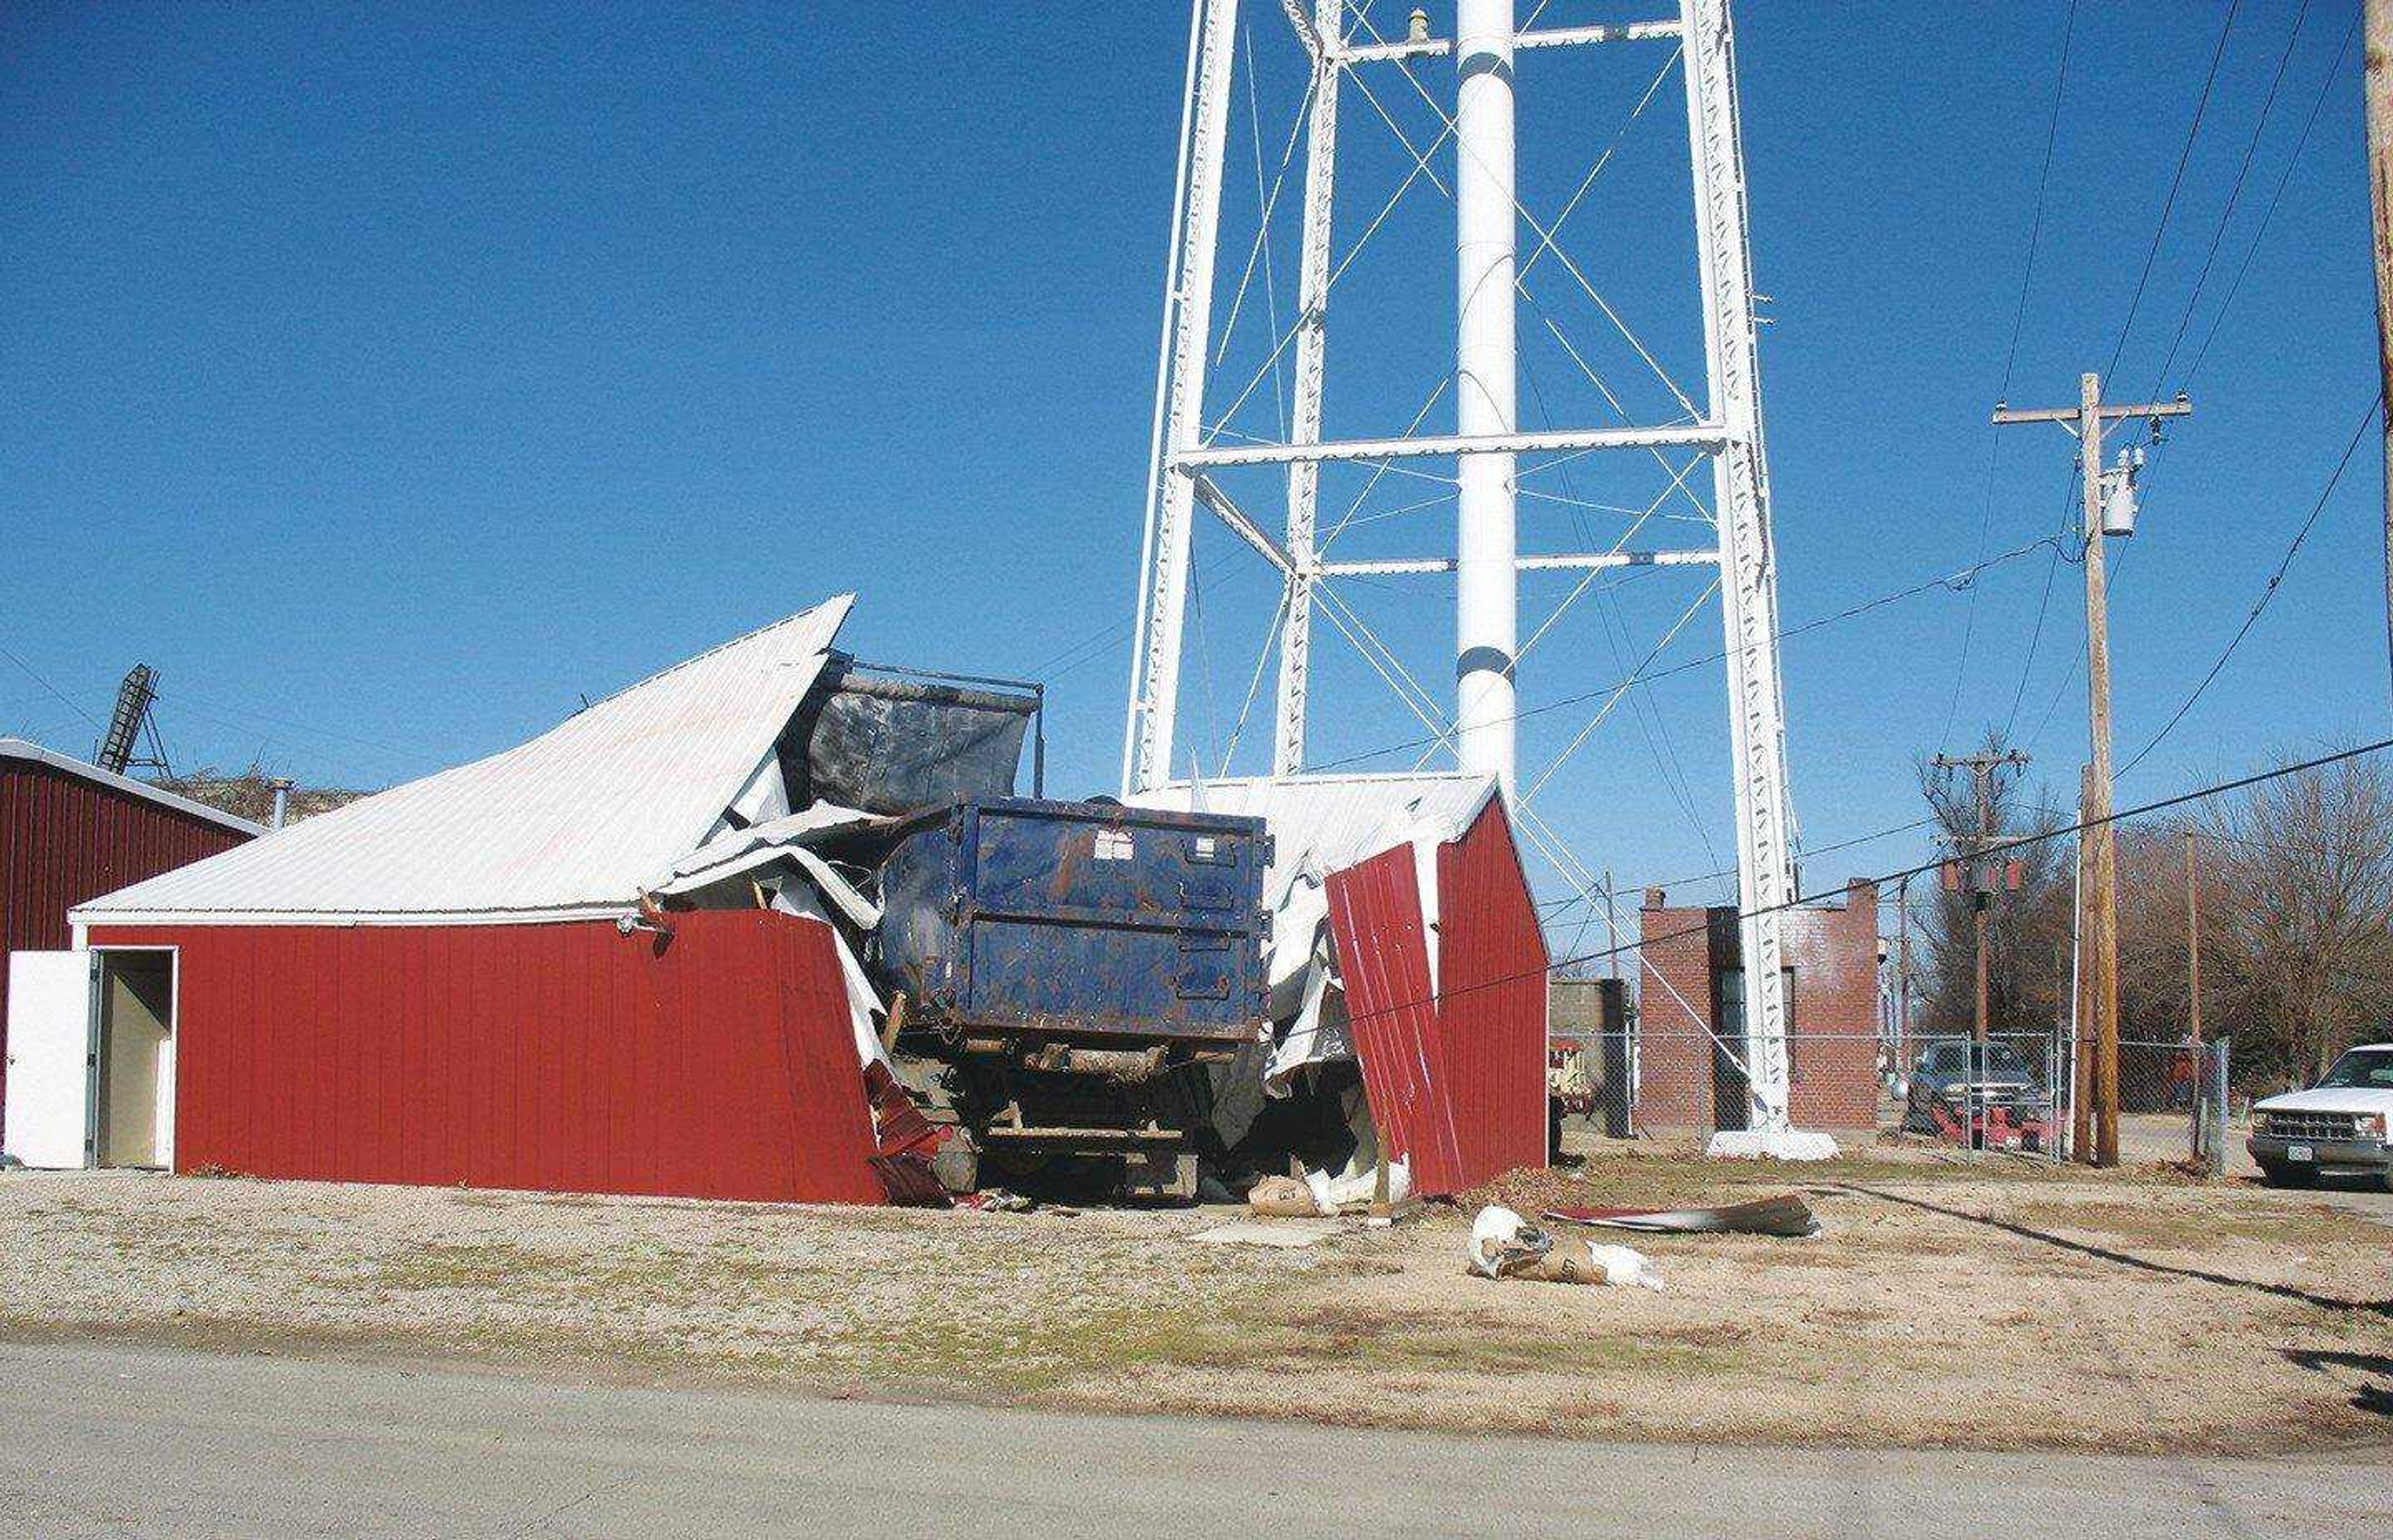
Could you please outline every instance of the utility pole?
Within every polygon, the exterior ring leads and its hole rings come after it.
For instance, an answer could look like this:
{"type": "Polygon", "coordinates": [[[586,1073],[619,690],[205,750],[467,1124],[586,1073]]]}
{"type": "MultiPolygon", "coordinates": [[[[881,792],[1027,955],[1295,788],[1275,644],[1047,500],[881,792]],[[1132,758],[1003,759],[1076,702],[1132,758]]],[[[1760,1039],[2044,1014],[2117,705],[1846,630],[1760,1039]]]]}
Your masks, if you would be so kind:
{"type": "MultiPolygon", "coordinates": [[[[2075,886],[2073,909],[2073,947],[2074,956],[2073,987],[2073,1108],[2071,1150],[2073,1159],[2090,1164],[2093,1158],[2092,1117],[2094,1046],[2091,1036],[2093,981],[2085,942],[2087,928],[2086,904],[2091,887],[2091,834],[2080,833],[2075,855],[2075,886]]],[[[2083,824],[2093,803],[2092,768],[2082,765],[2079,812],[2083,824]]]]}
{"type": "Polygon", "coordinates": [[[2098,373],[2083,373],[2077,408],[2012,410],[1999,403],[1992,419],[1996,424],[2059,423],[2078,437],[2081,475],[2091,760],[2085,838],[2091,842],[2093,881],[2086,911],[2095,952],[2090,1002],[2095,1027],[2095,1164],[2110,1168],[2118,1162],[2116,844],[2109,821],[2112,809],[2109,648],[2104,538],[2133,533],[2135,460],[2125,450],[2115,474],[2104,473],[2101,437],[2106,424],[2188,415],[2193,410],[2182,393],[2173,402],[2104,405],[2098,373]]]}
{"type": "Polygon", "coordinates": [[[1911,1037],[1910,909],[1908,896],[1910,876],[1906,873],[1898,882],[1899,936],[1897,966],[1896,1072],[1898,1076],[1907,1076],[1911,1037]]]}
{"type": "Polygon", "coordinates": [[[1976,834],[1969,852],[1970,888],[1975,929],[1976,960],[1974,1040],[1982,1047],[1989,1038],[1990,989],[1990,912],[1996,881],[1984,868],[1984,851],[1993,842],[1994,776],[2004,766],[2023,767],[2030,762],[2026,752],[2015,750],[2000,754],[1982,753],[1957,757],[1937,754],[1930,763],[1939,769],[1967,769],[1971,773],[1978,818],[1976,834]]]}
{"type": "MultiPolygon", "coordinates": [[[[2388,401],[2393,401],[2393,0],[2364,0],[2364,89],[2366,135],[2371,192],[2381,385],[2388,401]]],[[[2388,412],[2384,427],[2383,452],[2386,474],[2384,515],[2388,648],[2393,648],[2393,412],[2388,412]]]]}
{"type": "Polygon", "coordinates": [[[2199,935],[2198,833],[2190,827],[2184,830],[2189,967],[2189,1036],[2191,1046],[2198,1051],[2203,1042],[2201,1006],[2201,967],[2199,935]]]}

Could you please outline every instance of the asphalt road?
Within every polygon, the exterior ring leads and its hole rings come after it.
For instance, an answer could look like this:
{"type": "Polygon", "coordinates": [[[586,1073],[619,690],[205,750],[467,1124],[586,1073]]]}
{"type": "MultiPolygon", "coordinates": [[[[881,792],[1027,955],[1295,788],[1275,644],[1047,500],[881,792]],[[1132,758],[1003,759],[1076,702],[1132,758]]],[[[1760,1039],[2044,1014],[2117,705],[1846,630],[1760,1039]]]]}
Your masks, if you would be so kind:
{"type": "Polygon", "coordinates": [[[1137,1540],[1170,1534],[1629,1535],[1648,1540],[1981,1533],[1994,1514],[2007,1540],[2083,1540],[2083,1536],[2384,1536],[2393,1525],[2393,1488],[2383,1451],[2330,1459],[2234,1461],[1694,1449],[1361,1432],[1250,1423],[1100,1418],[948,1406],[902,1406],[723,1392],[575,1385],[471,1373],[113,1348],[0,1347],[0,1533],[51,1536],[523,1536],[974,1535],[1096,1536],[1137,1540]]]}

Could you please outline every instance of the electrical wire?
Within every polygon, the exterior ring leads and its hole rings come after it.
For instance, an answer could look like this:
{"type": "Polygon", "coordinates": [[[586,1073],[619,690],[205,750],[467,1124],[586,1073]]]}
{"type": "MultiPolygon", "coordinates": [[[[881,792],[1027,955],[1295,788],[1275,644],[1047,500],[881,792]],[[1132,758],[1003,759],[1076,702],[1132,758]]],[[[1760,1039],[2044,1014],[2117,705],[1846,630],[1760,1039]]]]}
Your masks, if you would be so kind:
{"type": "MultiPolygon", "coordinates": [[[[2059,536],[2046,536],[1942,577],[1929,579],[1774,633],[1771,641],[1782,641],[1850,620],[1885,607],[1941,588],[1955,593],[1988,570],[2053,544],[2059,536]]],[[[1596,700],[1620,687],[1618,682],[1589,691],[1580,692],[1518,711],[1498,721],[1519,721],[1596,700]]],[[[1387,754],[1421,748],[1444,740],[1436,738],[1422,738],[1392,743],[1311,766],[1314,771],[1324,771],[1387,754]]],[[[1730,654],[1724,649],[1689,659],[1646,675],[1647,682],[1725,659],[1730,654]]]]}
{"type": "Polygon", "coordinates": [[[2309,8],[2310,0],[2302,0],[2256,121],[2243,157],[2175,334],[2154,379],[2151,396],[2157,399],[2186,336],[2245,184],[2286,74],[2309,8]]]}
{"type": "Polygon", "coordinates": [[[2212,93],[2241,0],[2230,0],[2220,31],[2164,205],[2112,358],[2102,372],[2106,380],[2115,373],[2166,233],[2167,228],[2212,93]]]}
{"type": "Polygon", "coordinates": [[[2343,70],[2343,64],[2360,30],[2360,10],[2355,7],[2345,34],[2321,83],[2307,119],[2236,273],[2213,317],[2194,358],[2182,378],[2181,386],[2198,373],[2268,232],[2270,224],[2309,140],[2323,106],[2343,70]]]}
{"type": "MultiPolygon", "coordinates": [[[[1994,842],[1981,850],[1981,856],[1993,856],[2226,794],[2289,776],[2323,768],[2393,748],[2393,738],[2386,738],[2160,799],[2098,817],[1994,842]]],[[[1703,922],[1632,942],[1550,960],[1541,967],[1521,970],[1433,993],[1351,1012],[1349,1020],[1355,1023],[1445,1002],[1467,995],[1639,951],[1648,946],[1708,933],[1712,921],[1708,915],[1703,922]]],[[[1737,920],[1781,913],[1839,896],[1848,890],[1841,884],[1734,913],[1737,920]]],[[[1863,879],[1880,888],[1940,869],[1945,864],[1940,858],[1863,879]]]]}
{"type": "Polygon", "coordinates": [[[2119,776],[2126,775],[2169,735],[2217,677],[2275,595],[2301,547],[2321,516],[2368,428],[2385,404],[2381,390],[2361,416],[2331,476],[2242,623],[2200,682],[2179,705],[2162,728],[2120,768],[2119,776]]]}
{"type": "Polygon", "coordinates": [[[4,646],[0,646],[0,657],[4,657],[51,697],[95,726],[100,726],[99,720],[83,707],[59,690],[15,652],[4,646]]]}
{"type": "MultiPolygon", "coordinates": [[[[2073,37],[2078,0],[2071,0],[2060,46],[2019,294],[1996,399],[2007,399],[2032,292],[2033,271],[2039,246],[2073,37]]],[[[1977,594],[1973,586],[1966,607],[1964,627],[1945,722],[1937,738],[1941,746],[1949,746],[1973,643],[1977,594]]],[[[1990,438],[1975,555],[1983,557],[1991,521],[1994,479],[2004,437],[1998,425],[1988,424],[1990,438]]],[[[2047,599],[2052,576],[2048,568],[2046,585],[2047,599]]],[[[2026,672],[2023,667],[2020,689],[2024,689],[2026,672]]]]}

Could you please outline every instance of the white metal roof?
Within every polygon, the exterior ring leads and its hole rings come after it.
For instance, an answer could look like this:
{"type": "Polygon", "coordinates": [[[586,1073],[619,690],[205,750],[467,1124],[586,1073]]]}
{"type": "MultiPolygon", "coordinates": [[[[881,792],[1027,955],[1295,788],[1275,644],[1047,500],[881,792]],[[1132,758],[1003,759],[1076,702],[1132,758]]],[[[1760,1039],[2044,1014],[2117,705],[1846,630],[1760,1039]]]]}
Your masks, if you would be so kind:
{"type": "Polygon", "coordinates": [[[704,653],[594,704],[522,746],[347,804],[239,848],[96,899],[72,911],[77,923],[191,922],[406,923],[533,920],[620,912],[635,900],[642,885],[706,839],[764,760],[817,677],[854,596],[845,594],[704,653]]]}
{"type": "Polygon", "coordinates": [[[156,786],[102,769],[97,765],[13,737],[0,737],[0,757],[40,763],[74,777],[240,832],[255,835],[267,832],[263,827],[156,786]]]}
{"type": "Polygon", "coordinates": [[[1290,878],[1307,868],[1319,875],[1347,868],[1393,846],[1422,841],[1451,842],[1466,832],[1497,790],[1493,777],[1455,772],[1241,778],[1172,783],[1130,799],[1137,805],[1262,816],[1275,845],[1265,884],[1266,903],[1276,903],[1290,878]]]}

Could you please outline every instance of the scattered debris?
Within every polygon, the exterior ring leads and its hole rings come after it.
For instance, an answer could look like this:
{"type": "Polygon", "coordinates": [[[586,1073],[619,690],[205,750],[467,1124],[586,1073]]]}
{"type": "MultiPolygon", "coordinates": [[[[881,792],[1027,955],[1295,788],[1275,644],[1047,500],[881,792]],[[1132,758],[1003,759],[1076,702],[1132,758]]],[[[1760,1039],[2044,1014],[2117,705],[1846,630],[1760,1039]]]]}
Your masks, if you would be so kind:
{"type": "Polygon", "coordinates": [[[1272,1176],[1260,1180],[1249,1193],[1248,1200],[1251,1213],[1260,1218],[1308,1218],[1319,1216],[1323,1211],[1307,1183],[1292,1177],[1272,1176]]]}
{"type": "Polygon", "coordinates": [[[1469,1251],[1470,1270],[1487,1277],[1641,1287],[1659,1292],[1667,1286],[1647,1258],[1631,1248],[1590,1243],[1558,1247],[1554,1238],[1511,1209],[1494,1205],[1483,1209],[1475,1220],[1469,1251]]]}
{"type": "Polygon", "coordinates": [[[1549,1220],[1662,1233],[1735,1233],[1806,1238],[1821,1233],[1820,1221],[1799,1195],[1785,1194],[1719,1207],[1667,1210],[1563,1207],[1545,1210],[1541,1217],[1549,1220]]]}

